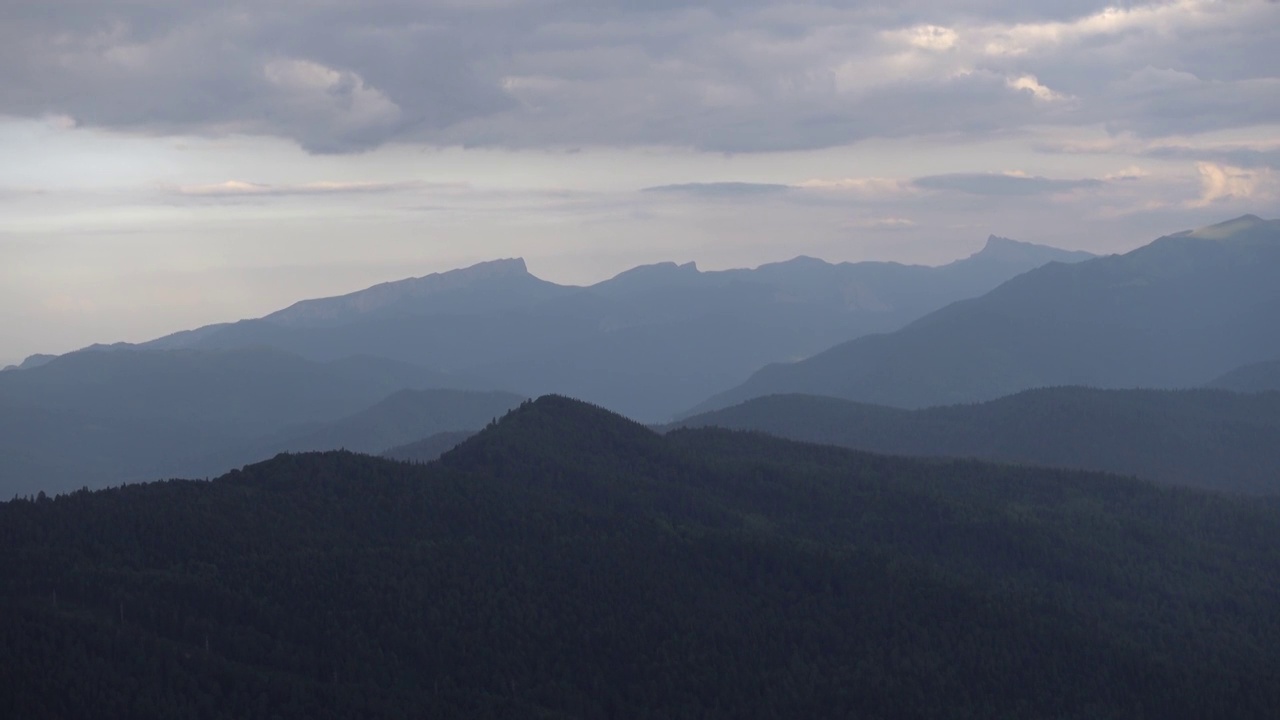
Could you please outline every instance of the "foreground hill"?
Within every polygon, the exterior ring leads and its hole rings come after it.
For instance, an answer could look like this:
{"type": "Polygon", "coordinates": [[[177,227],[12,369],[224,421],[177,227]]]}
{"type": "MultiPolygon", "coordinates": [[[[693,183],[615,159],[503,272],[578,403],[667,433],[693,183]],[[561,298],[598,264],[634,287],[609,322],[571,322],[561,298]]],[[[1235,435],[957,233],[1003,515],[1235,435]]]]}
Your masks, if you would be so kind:
{"type": "Polygon", "coordinates": [[[345,453],[281,456],[208,483],[177,481],[0,505],[0,655],[24,660],[0,665],[0,706],[16,717],[845,717],[1266,718],[1280,701],[1280,507],[1084,473],[889,458],[720,430],[682,430],[663,436],[593,407],[551,396],[524,405],[431,465],[409,465],[345,453]]]}
{"type": "MultiPolygon", "coordinates": [[[[431,423],[427,417],[395,412],[387,406],[333,428],[325,425],[361,411],[399,390],[450,387],[465,382],[454,376],[380,358],[354,357],[320,364],[276,349],[254,348],[222,351],[106,349],[67,354],[38,367],[0,374],[0,497],[153,479],[179,472],[203,476],[262,459],[285,449],[352,446],[377,451],[441,429],[479,428],[520,398],[468,394],[467,403],[480,415],[466,416],[464,425],[431,423]],[[381,432],[386,445],[368,446],[381,432]],[[204,462],[226,452],[225,462],[204,462]],[[397,434],[397,427],[414,434],[397,434]]],[[[444,401],[445,416],[456,410],[459,395],[444,401]]]]}
{"type": "Polygon", "coordinates": [[[697,427],[712,426],[765,432],[780,437],[897,455],[969,457],[1008,462],[1112,472],[1169,483],[1243,493],[1280,494],[1280,393],[1245,395],[1213,390],[1162,391],[1144,390],[1103,390],[1068,387],[1030,390],[986,403],[908,410],[815,396],[782,395],[757,398],[736,406],[687,418],[674,426],[697,427]]]}
{"type": "Polygon", "coordinates": [[[1246,216],[1226,223],[1164,237],[1132,252],[1071,265],[1054,263],[1022,275],[979,298],[955,303],[893,333],[859,338],[793,364],[767,366],[742,385],[699,405],[693,412],[710,411],[769,394],[805,393],[907,408],[915,408],[987,400],[1035,387],[1074,385],[1110,388],[1141,387],[1198,387],[1234,368],[1280,356],[1280,284],[1274,280],[1280,269],[1280,221],[1246,216]]]}
{"type": "Polygon", "coordinates": [[[492,379],[493,385],[532,396],[554,391],[587,398],[639,419],[662,422],[707,393],[728,389],[767,363],[807,356],[854,337],[891,330],[957,300],[982,294],[1017,274],[1052,261],[1078,261],[1092,256],[993,237],[980,252],[942,267],[930,267],[878,262],[832,264],[805,257],[752,269],[702,272],[693,264],[664,263],[636,268],[590,287],[561,286],[534,277],[520,258],[494,261],[458,270],[385,284],[339,297],[308,300],[258,319],[207,327],[155,340],[148,347],[214,349],[271,346],[321,361],[362,353],[492,379]]]}

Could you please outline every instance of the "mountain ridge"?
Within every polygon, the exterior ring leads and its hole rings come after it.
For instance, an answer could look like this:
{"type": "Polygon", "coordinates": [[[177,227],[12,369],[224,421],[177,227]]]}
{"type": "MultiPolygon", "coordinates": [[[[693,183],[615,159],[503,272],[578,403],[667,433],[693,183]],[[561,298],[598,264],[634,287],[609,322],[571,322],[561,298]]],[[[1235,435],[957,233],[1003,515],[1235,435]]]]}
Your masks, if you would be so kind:
{"type": "Polygon", "coordinates": [[[901,456],[965,457],[991,461],[1116,473],[1162,483],[1257,495],[1280,495],[1280,393],[1246,395],[1215,389],[1165,390],[1109,390],[1075,387],[1037,388],[981,403],[913,409],[894,408],[814,395],[769,395],[669,424],[662,429],[709,426],[764,432],[783,438],[901,456]]]}
{"type": "Polygon", "coordinates": [[[1051,263],[1010,279],[984,295],[947,305],[894,332],[862,337],[835,346],[797,363],[765,366],[743,384],[693,407],[689,414],[726,407],[762,395],[799,392],[909,408],[988,400],[1032,387],[1082,385],[1112,388],[1139,387],[1198,387],[1234,367],[1280,355],[1280,333],[1270,318],[1280,315],[1280,292],[1271,278],[1280,264],[1280,221],[1244,222],[1238,219],[1208,227],[1212,241],[1184,233],[1165,236],[1132,251],[1073,264],[1051,263]]]}
{"type": "Polygon", "coordinates": [[[891,330],[954,300],[980,294],[1021,271],[1055,259],[1076,260],[1084,254],[1028,244],[1005,260],[994,256],[995,248],[937,267],[870,262],[837,264],[802,258],[745,269],[700,271],[695,263],[644,265],[587,287],[563,286],[536,278],[517,260],[430,276],[427,285],[449,285],[444,291],[415,295],[416,280],[377,286],[367,312],[359,311],[359,294],[296,303],[286,324],[277,315],[170,335],[145,345],[149,347],[227,348],[260,345],[279,347],[312,360],[327,361],[357,352],[457,373],[469,373],[489,379],[491,384],[532,398],[553,392],[584,398],[644,421],[663,421],[707,393],[729,389],[769,362],[810,356],[848,338],[891,330]]]}

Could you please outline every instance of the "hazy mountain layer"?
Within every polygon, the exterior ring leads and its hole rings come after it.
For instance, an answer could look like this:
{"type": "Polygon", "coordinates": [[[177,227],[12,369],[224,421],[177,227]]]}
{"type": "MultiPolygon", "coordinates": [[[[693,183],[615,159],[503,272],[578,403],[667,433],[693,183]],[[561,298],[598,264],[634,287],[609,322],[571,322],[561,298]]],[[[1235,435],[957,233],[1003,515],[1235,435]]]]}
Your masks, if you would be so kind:
{"type": "Polygon", "coordinates": [[[780,395],[757,398],[736,406],[687,418],[676,426],[712,426],[759,431],[786,438],[898,455],[970,457],[1008,462],[1114,472],[1164,482],[1242,493],[1280,494],[1280,393],[1246,395],[1214,390],[1161,391],[1143,390],[1102,390],[1067,387],[1026,391],[986,403],[910,410],[864,404],[834,398],[802,395],[780,395]]]}
{"type": "Polygon", "coordinates": [[[1240,392],[1257,392],[1280,391],[1280,360],[1273,360],[1252,364],[1238,368],[1215,379],[1207,386],[1240,392]]]}
{"type": "MultiPolygon", "coordinates": [[[[334,421],[290,428],[215,454],[191,465],[199,475],[217,475],[243,465],[264,460],[282,452],[299,452],[343,449],[363,453],[375,454],[422,442],[423,438],[460,435],[454,445],[520,404],[525,398],[511,393],[432,389],[399,391],[362,411],[334,421]]],[[[436,456],[448,449],[451,445],[437,451],[436,456]]],[[[435,458],[417,457],[421,461],[435,458]]],[[[181,467],[175,473],[183,475],[181,467]]]]}
{"type": "Polygon", "coordinates": [[[434,461],[442,455],[476,434],[476,431],[463,430],[438,433],[419,440],[391,448],[381,453],[382,457],[393,460],[421,463],[434,461]]]}
{"type": "Polygon", "coordinates": [[[114,349],[71,353],[39,367],[0,374],[0,497],[158,478],[174,475],[218,475],[238,465],[267,458],[282,450],[351,447],[377,451],[445,429],[477,429],[520,400],[517,395],[444,393],[431,396],[403,395],[335,426],[327,424],[363,410],[405,388],[435,388],[466,384],[457,377],[386,359],[354,357],[323,364],[277,350],[260,348],[222,351],[114,349]]]}
{"type": "Polygon", "coordinates": [[[1240,365],[1280,357],[1280,282],[1280,222],[1248,216],[1219,225],[1165,237],[1129,253],[1070,265],[1054,263],[1016,277],[980,298],[959,302],[924,317],[897,332],[856,339],[799,362],[767,366],[743,384],[698,406],[693,412],[712,410],[769,394],[807,393],[908,408],[988,400],[1029,388],[1062,385],[1106,387],[1197,387],[1240,365]]]}
{"type": "Polygon", "coordinates": [[[909,717],[1270,718],[1280,698],[1279,507],[1083,473],[889,458],[718,430],[677,431],[664,437],[605,412],[560,397],[527,404],[431,465],[416,466],[343,453],[279,457],[210,483],[172,482],[0,505],[0,652],[23,661],[3,664],[0,704],[17,717],[367,717],[909,717]]]}
{"type": "Polygon", "coordinates": [[[662,421],[709,393],[730,388],[766,363],[808,356],[849,338],[893,329],[955,300],[979,295],[1015,275],[1054,260],[1076,261],[1090,256],[992,237],[980,253],[942,267],[907,266],[894,263],[829,263],[805,257],[748,270],[701,272],[692,263],[643,266],[587,288],[559,286],[530,275],[522,260],[500,260],[446,273],[388,283],[340,297],[304,301],[264,318],[202,328],[155,340],[148,347],[209,349],[268,345],[322,361],[361,353],[490,378],[492,385],[531,395],[554,391],[583,397],[643,420],[662,421]]]}

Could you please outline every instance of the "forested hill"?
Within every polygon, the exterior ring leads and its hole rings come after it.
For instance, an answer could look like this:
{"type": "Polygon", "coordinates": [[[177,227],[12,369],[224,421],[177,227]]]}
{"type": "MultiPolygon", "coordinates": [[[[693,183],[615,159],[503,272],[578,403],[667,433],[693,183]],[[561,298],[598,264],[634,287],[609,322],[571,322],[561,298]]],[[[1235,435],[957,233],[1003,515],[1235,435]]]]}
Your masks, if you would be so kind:
{"type": "Polygon", "coordinates": [[[0,504],[0,657],[23,660],[0,663],[0,714],[10,717],[379,718],[459,717],[1270,718],[1280,698],[1280,507],[1270,500],[1239,500],[1093,474],[887,457],[721,430],[681,430],[662,436],[597,408],[553,396],[524,404],[431,465],[410,465],[341,452],[281,456],[210,482],[174,481],[0,504]]]}
{"type": "Polygon", "coordinates": [[[1164,482],[1242,493],[1280,494],[1280,393],[1240,394],[1218,390],[1105,390],[1075,387],[1034,389],[984,403],[906,410],[811,395],[776,395],[759,398],[725,409],[694,416],[672,426],[710,426],[759,431],[786,438],[898,455],[969,457],[1000,461],[1113,472],[1164,482]]]}

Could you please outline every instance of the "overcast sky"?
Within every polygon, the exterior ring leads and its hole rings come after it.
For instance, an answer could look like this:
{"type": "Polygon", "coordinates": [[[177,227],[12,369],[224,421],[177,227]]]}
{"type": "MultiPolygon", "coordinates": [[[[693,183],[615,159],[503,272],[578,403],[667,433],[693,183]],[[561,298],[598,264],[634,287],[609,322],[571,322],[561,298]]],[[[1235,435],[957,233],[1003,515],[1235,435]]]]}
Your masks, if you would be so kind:
{"type": "Polygon", "coordinates": [[[833,261],[879,259],[936,264],[974,253],[990,234],[1098,252],[1126,251],[1163,234],[1243,214],[1280,216],[1280,4],[1263,0],[1100,3],[1089,0],[828,2],[625,0],[0,0],[0,366],[34,352],[63,352],[95,342],[140,341],[182,328],[264,314],[296,301],[500,257],[523,256],[534,274],[559,282],[590,283],[644,262],[695,260],[704,269],[755,265],[806,254],[833,261]]]}

